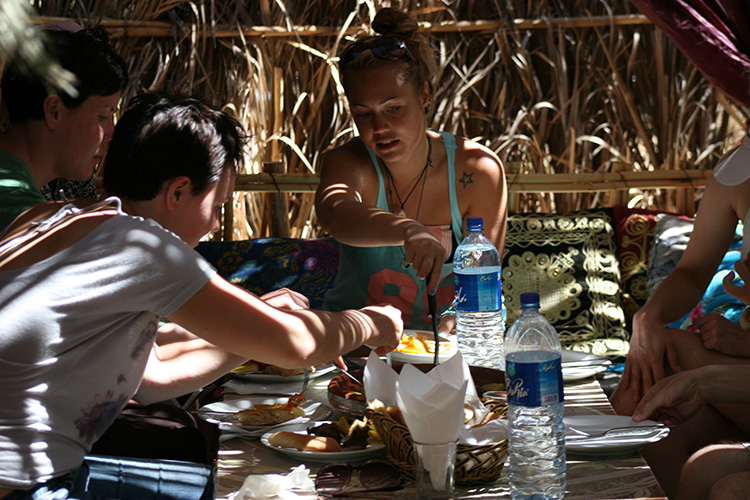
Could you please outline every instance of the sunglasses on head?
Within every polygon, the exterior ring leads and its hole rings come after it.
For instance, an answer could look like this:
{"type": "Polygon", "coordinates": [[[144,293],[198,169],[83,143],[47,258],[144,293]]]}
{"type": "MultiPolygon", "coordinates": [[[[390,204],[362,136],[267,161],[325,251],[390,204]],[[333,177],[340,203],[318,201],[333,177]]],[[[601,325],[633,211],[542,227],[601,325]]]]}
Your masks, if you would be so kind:
{"type": "Polygon", "coordinates": [[[372,491],[395,490],[403,487],[403,478],[398,465],[386,460],[371,460],[359,466],[353,466],[344,462],[329,464],[321,468],[317,474],[315,481],[316,490],[319,495],[326,496],[348,495],[354,492],[372,491]],[[350,486],[353,474],[358,469],[360,488],[355,485],[350,486]]]}
{"type": "Polygon", "coordinates": [[[340,58],[338,66],[342,69],[367,50],[371,51],[373,55],[381,59],[395,61],[405,56],[414,62],[414,58],[403,40],[394,36],[389,35],[385,36],[378,36],[361,41],[355,42],[346,49],[340,58]]]}

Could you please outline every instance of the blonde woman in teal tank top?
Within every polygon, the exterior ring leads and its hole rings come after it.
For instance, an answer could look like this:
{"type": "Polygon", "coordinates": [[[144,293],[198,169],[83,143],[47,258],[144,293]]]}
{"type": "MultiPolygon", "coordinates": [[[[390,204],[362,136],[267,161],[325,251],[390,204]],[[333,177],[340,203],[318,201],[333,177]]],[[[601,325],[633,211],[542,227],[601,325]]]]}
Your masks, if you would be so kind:
{"type": "MultiPolygon", "coordinates": [[[[341,243],[341,256],[336,284],[326,298],[326,309],[338,310],[378,303],[391,303],[399,309],[408,328],[423,329],[431,327],[431,320],[427,314],[427,294],[435,294],[441,310],[448,309],[454,298],[452,254],[462,236],[463,219],[479,215],[485,220],[485,232],[502,254],[507,216],[507,194],[502,163],[490,150],[468,139],[429,129],[428,120],[433,88],[434,54],[414,19],[394,9],[380,9],[371,26],[378,35],[363,37],[346,48],[339,60],[342,82],[359,136],[330,152],[324,157],[320,171],[321,179],[316,198],[316,211],[322,227],[341,243]]],[[[455,317],[447,315],[441,319],[440,332],[453,331],[455,317]]]]}

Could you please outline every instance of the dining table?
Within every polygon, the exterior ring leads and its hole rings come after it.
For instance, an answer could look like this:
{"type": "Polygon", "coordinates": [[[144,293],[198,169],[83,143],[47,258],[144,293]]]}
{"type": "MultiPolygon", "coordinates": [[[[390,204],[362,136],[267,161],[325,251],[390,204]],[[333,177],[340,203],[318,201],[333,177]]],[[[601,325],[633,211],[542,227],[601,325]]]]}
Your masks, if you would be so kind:
{"type": "MultiPolygon", "coordinates": [[[[666,499],[665,495],[648,465],[638,450],[623,452],[619,450],[611,454],[601,453],[596,455],[567,453],[567,489],[564,499],[571,500],[628,499],[666,499]]],[[[234,496],[249,475],[286,474],[301,464],[308,468],[312,477],[326,462],[311,462],[303,463],[300,459],[278,451],[262,443],[258,437],[242,437],[222,430],[216,468],[217,482],[215,498],[223,500],[243,500],[234,496]]],[[[595,375],[565,382],[564,390],[565,404],[565,416],[602,415],[614,415],[614,411],[595,375]]],[[[507,467],[504,467],[499,479],[490,484],[455,486],[455,499],[501,499],[510,498],[507,467]]],[[[309,380],[304,390],[304,397],[329,406],[328,386],[331,379],[339,373],[336,369],[309,380]]],[[[415,481],[407,479],[403,489],[396,491],[378,492],[377,499],[412,499],[417,498],[415,481]]],[[[223,397],[225,401],[241,398],[248,398],[248,394],[238,394],[231,391],[246,384],[243,393],[252,392],[252,384],[244,380],[231,380],[227,385],[223,397]]],[[[335,421],[345,413],[332,407],[329,419],[335,421]]],[[[301,500],[311,500],[317,498],[314,493],[299,494],[301,500]]],[[[263,388],[265,393],[269,391],[268,383],[263,388]]],[[[387,458],[383,450],[381,458],[387,458]]]]}

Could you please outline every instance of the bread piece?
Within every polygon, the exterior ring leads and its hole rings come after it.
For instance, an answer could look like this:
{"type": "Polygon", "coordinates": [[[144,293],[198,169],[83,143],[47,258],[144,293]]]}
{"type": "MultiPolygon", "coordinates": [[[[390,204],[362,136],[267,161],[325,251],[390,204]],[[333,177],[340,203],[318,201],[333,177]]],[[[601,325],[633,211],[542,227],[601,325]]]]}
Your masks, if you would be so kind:
{"type": "Polygon", "coordinates": [[[285,431],[280,431],[269,436],[268,441],[273,446],[295,448],[302,451],[331,452],[341,452],[341,447],[337,441],[331,437],[306,435],[285,431]]]}
{"type": "Polygon", "coordinates": [[[387,414],[393,419],[400,424],[406,426],[406,424],[401,411],[399,407],[394,405],[389,405],[386,409],[387,414]]]}

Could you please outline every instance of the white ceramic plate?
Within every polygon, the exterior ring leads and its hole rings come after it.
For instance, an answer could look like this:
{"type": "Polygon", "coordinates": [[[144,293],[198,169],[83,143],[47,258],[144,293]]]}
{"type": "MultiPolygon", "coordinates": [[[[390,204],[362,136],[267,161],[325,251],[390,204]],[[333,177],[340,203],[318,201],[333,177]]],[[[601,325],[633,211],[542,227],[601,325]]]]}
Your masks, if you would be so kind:
{"type": "MultiPolygon", "coordinates": [[[[299,374],[287,376],[278,375],[259,372],[230,372],[230,375],[245,380],[260,383],[302,382],[304,379],[304,374],[299,374]]],[[[336,367],[332,365],[328,366],[318,366],[315,371],[309,374],[309,378],[312,379],[322,376],[336,369],[336,367]]]]}
{"type": "MultiPolygon", "coordinates": [[[[407,353],[399,352],[394,350],[388,354],[391,360],[406,363],[416,364],[425,363],[432,363],[434,360],[434,353],[424,354],[407,353]]],[[[455,335],[451,335],[448,339],[440,335],[440,350],[439,361],[444,362],[451,358],[457,351],[457,340],[455,335]],[[447,345],[450,347],[445,352],[443,345],[447,345]]],[[[434,339],[434,335],[430,332],[422,330],[413,330],[405,329],[402,334],[414,337],[418,335],[423,335],[429,339],[434,339]]]]}
{"type": "Polygon", "coordinates": [[[573,381],[582,379],[604,372],[612,364],[609,360],[600,356],[588,353],[564,349],[561,356],[563,381],[573,381]]]}
{"type": "MultiPolygon", "coordinates": [[[[385,448],[383,444],[369,444],[367,448],[355,450],[346,450],[339,452],[326,452],[304,451],[294,448],[274,446],[269,443],[268,439],[270,435],[277,431],[283,431],[294,432],[307,435],[306,431],[310,424],[298,424],[296,425],[286,425],[271,432],[267,432],[261,436],[261,443],[267,447],[289,456],[303,461],[322,462],[358,461],[368,459],[375,455],[384,453],[385,448]]],[[[323,421],[319,421],[318,424],[331,423],[323,421]]]]}
{"type": "Polygon", "coordinates": [[[617,415],[581,415],[577,416],[569,416],[562,418],[565,424],[566,450],[571,453],[602,456],[632,453],[651,443],[657,442],[669,434],[669,428],[652,420],[647,420],[640,422],[634,422],[630,417],[617,415]],[[600,435],[608,431],[610,431],[610,435],[600,435]]]}
{"type": "Polygon", "coordinates": [[[295,424],[304,424],[309,426],[309,422],[325,419],[331,415],[332,409],[324,404],[310,400],[306,400],[299,406],[306,414],[281,424],[274,424],[270,426],[249,426],[239,424],[233,420],[236,412],[249,409],[258,404],[284,404],[288,402],[289,396],[251,396],[208,404],[202,407],[197,411],[197,415],[207,421],[220,424],[220,429],[244,434],[254,434],[259,436],[272,427],[276,428],[282,425],[295,424]]]}

